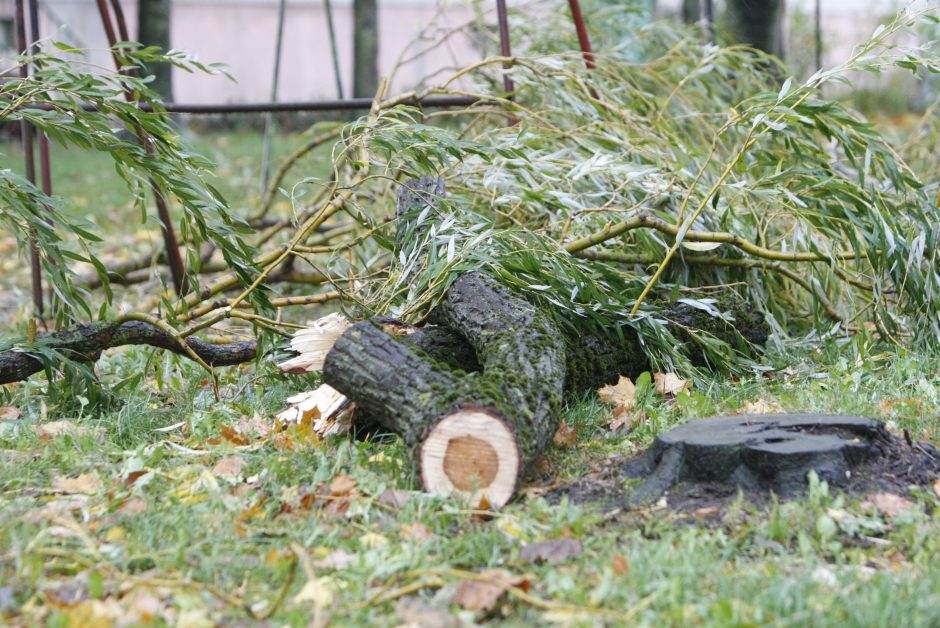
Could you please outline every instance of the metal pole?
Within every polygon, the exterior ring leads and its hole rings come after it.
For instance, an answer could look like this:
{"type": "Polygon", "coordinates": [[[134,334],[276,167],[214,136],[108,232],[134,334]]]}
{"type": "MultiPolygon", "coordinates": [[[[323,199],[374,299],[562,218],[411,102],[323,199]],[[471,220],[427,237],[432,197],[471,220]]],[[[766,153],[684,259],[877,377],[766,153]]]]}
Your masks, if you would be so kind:
{"type": "MultiPolygon", "coordinates": [[[[245,113],[290,112],[333,111],[370,110],[374,102],[373,98],[347,98],[340,100],[330,100],[268,103],[224,103],[220,104],[170,103],[163,103],[159,108],[169,113],[190,114],[220,114],[245,113]]],[[[397,103],[432,108],[465,107],[479,102],[479,98],[472,96],[451,96],[429,96],[421,98],[389,99],[397,103]]],[[[149,112],[155,109],[150,103],[142,102],[137,104],[140,110],[149,112]]],[[[53,106],[47,103],[37,103],[34,108],[42,110],[53,110],[53,106]]],[[[83,103],[82,109],[86,111],[98,111],[97,106],[83,103]]],[[[61,101],[65,109],[70,108],[73,104],[61,101]]]]}
{"type": "MultiPolygon", "coordinates": [[[[51,197],[52,191],[52,185],[48,138],[45,133],[39,133],[38,135],[40,158],[40,174],[41,188],[44,194],[51,197]]],[[[29,9],[31,48],[31,54],[37,54],[39,51],[37,42],[40,40],[39,29],[38,0],[29,0],[29,9]]]]}
{"type": "MultiPolygon", "coordinates": [[[[286,0],[279,0],[277,20],[277,28],[274,65],[271,92],[271,101],[275,102],[277,97],[283,38],[283,30],[286,7],[286,0]]],[[[261,189],[262,195],[267,187],[270,169],[271,134],[273,130],[273,114],[269,112],[265,117],[265,123],[263,143],[261,189]]]]}
{"type": "Polygon", "coordinates": [[[816,69],[819,70],[822,68],[822,38],[821,15],[821,0],[815,0],[814,12],[815,26],[815,61],[816,69]]]}
{"type": "Polygon", "coordinates": [[[343,99],[344,95],[340,68],[338,58],[337,45],[335,33],[331,0],[324,0],[328,30],[330,40],[332,59],[334,68],[334,72],[337,89],[338,98],[343,99]]]}
{"type": "MultiPolygon", "coordinates": [[[[30,260],[32,296],[37,315],[42,316],[44,308],[42,288],[41,260],[35,234],[33,232],[30,237],[30,260]]],[[[35,163],[33,149],[33,129],[29,122],[21,119],[20,124],[21,141],[23,146],[25,178],[31,183],[35,184],[35,163]]],[[[23,0],[15,0],[15,25],[17,48],[24,55],[29,54],[26,32],[24,2],[23,0]]],[[[22,63],[19,68],[19,78],[24,79],[28,78],[29,70],[27,63],[22,63]]]]}
{"type": "MultiPolygon", "coordinates": [[[[505,0],[496,0],[497,14],[500,43],[502,57],[512,57],[510,41],[507,9],[505,0]]],[[[510,95],[514,90],[514,86],[510,77],[504,73],[503,78],[504,90],[510,95]]],[[[509,63],[504,64],[505,69],[509,69],[509,63]]]]}
{"type": "Polygon", "coordinates": [[[569,5],[575,25],[580,46],[584,57],[585,65],[588,69],[592,69],[596,67],[588,33],[579,0],[569,0],[569,5]]]}
{"type": "MultiPolygon", "coordinates": [[[[182,295],[189,291],[182,258],[166,199],[162,191],[151,176],[150,182],[162,227],[168,264],[173,282],[178,294],[182,295]]],[[[97,4],[103,25],[118,72],[122,72],[120,59],[114,48],[118,40],[105,0],[97,0],[97,4]]],[[[148,155],[153,155],[153,148],[140,127],[135,129],[138,140],[148,155]]],[[[117,0],[111,0],[117,14],[121,36],[127,36],[126,24],[123,19],[123,14],[117,0]]],[[[135,101],[132,92],[126,91],[125,97],[130,103],[135,101]]]]}
{"type": "Polygon", "coordinates": [[[703,0],[703,14],[706,24],[706,31],[710,41],[714,41],[715,38],[714,21],[713,0],[703,0]]]}

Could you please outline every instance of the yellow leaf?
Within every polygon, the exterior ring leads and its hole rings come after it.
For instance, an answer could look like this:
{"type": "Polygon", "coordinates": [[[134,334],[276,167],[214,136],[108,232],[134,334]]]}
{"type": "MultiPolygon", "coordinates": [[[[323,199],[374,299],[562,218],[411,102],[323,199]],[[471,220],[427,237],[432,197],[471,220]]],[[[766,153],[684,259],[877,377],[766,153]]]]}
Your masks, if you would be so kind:
{"type": "Polygon", "coordinates": [[[386,546],[388,543],[388,539],[384,536],[376,533],[368,532],[360,536],[359,540],[362,545],[369,548],[378,548],[386,546]]]}
{"type": "Polygon", "coordinates": [[[763,398],[759,398],[754,401],[745,401],[742,407],[742,413],[747,414],[765,414],[782,412],[784,410],[775,402],[763,398]]]}
{"type": "Polygon", "coordinates": [[[628,411],[634,409],[636,389],[631,379],[621,375],[616,385],[609,385],[597,390],[597,394],[602,401],[615,404],[619,408],[628,411]]]}
{"type": "Polygon", "coordinates": [[[675,396],[680,392],[688,390],[691,386],[691,382],[680,378],[674,373],[653,373],[654,384],[654,388],[656,392],[662,395],[670,395],[675,396]]]}
{"type": "Polygon", "coordinates": [[[293,597],[293,604],[300,604],[306,602],[312,603],[315,608],[324,608],[333,603],[333,594],[332,590],[333,586],[332,579],[327,577],[309,579],[302,589],[293,597]]]}
{"type": "Polygon", "coordinates": [[[58,491],[69,493],[94,494],[100,490],[100,483],[96,472],[82,474],[73,478],[59,476],[52,479],[52,488],[58,491]]]}

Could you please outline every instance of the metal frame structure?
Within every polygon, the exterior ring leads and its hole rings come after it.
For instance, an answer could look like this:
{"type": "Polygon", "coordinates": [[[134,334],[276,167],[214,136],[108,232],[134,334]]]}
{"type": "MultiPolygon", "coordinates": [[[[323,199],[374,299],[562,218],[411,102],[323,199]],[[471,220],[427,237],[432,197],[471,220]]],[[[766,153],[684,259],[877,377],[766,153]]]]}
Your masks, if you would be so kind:
{"type": "MultiPolygon", "coordinates": [[[[168,112],[186,114],[262,113],[367,110],[374,104],[372,98],[342,98],[337,99],[303,102],[274,102],[231,104],[192,104],[166,103],[164,107],[168,112]]],[[[179,249],[175,228],[170,217],[166,199],[156,184],[151,185],[162,227],[168,264],[177,294],[183,294],[188,290],[183,262],[179,249]]],[[[15,0],[15,28],[18,50],[36,54],[39,38],[38,0],[15,0]],[[27,39],[25,1],[29,6],[30,43],[27,39]]],[[[124,13],[119,0],[96,0],[101,21],[109,44],[112,48],[120,41],[130,41],[124,13]]],[[[594,68],[594,57],[579,0],[569,0],[569,5],[586,67],[594,68]]],[[[32,295],[37,313],[41,316],[44,310],[40,253],[34,239],[30,248],[32,295]]],[[[33,144],[34,128],[24,119],[21,126],[26,178],[34,185],[36,177],[33,144]]],[[[501,52],[504,57],[512,57],[506,0],[495,0],[501,52]]],[[[462,96],[432,96],[412,101],[415,105],[440,108],[469,106],[476,102],[477,98],[462,96]]],[[[40,133],[38,138],[40,158],[40,185],[45,194],[51,194],[52,184],[48,138],[40,133]]],[[[503,75],[504,90],[511,95],[515,87],[507,74],[503,75]]],[[[151,146],[141,129],[136,129],[138,139],[148,152],[151,146]]],[[[19,70],[21,79],[29,76],[30,67],[24,63],[19,70]]],[[[123,73],[119,57],[114,53],[115,70],[123,73]]],[[[152,110],[151,106],[145,103],[137,103],[144,110],[152,110]]],[[[125,94],[129,102],[133,100],[133,94],[125,94]]]]}

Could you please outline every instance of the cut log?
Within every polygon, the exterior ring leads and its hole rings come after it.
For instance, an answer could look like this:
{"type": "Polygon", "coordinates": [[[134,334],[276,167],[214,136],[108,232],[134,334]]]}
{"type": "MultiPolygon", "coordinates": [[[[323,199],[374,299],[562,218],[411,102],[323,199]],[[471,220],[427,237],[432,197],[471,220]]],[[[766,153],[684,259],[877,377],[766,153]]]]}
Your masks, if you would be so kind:
{"type": "Polygon", "coordinates": [[[473,347],[483,370],[471,373],[448,367],[398,336],[387,333],[379,322],[367,321],[356,324],[339,339],[325,359],[323,380],[344,394],[381,425],[401,436],[414,451],[422,486],[428,491],[464,494],[474,505],[484,501],[498,508],[515,495],[523,471],[537,459],[557,429],[558,411],[564,386],[565,350],[561,335],[549,317],[487,275],[473,271],[458,278],[447,293],[437,315],[473,347]]]}

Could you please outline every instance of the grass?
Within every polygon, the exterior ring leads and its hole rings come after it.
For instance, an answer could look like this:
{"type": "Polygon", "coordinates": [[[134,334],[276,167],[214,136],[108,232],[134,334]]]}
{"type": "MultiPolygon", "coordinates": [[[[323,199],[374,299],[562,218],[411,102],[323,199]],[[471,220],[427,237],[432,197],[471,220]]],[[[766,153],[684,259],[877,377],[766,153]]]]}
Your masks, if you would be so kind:
{"type": "MultiPolygon", "coordinates": [[[[314,385],[314,377],[284,377],[266,363],[224,371],[221,403],[216,401],[197,368],[169,356],[133,348],[107,357],[99,365],[106,387],[126,382],[113,406],[94,409],[74,400],[55,407],[40,378],[3,391],[0,403],[19,408],[22,418],[0,422],[0,611],[13,623],[61,625],[120,618],[155,624],[205,625],[248,621],[246,607],[278,624],[391,625],[416,621],[436,625],[487,619],[503,625],[710,624],[887,625],[932,625],[940,608],[940,498],[929,490],[913,493],[914,510],[891,518],[816,484],[805,498],[761,511],[740,500],[710,524],[656,510],[609,517],[594,508],[530,496],[486,517],[458,502],[414,493],[411,457],[395,437],[315,440],[303,433],[234,435],[233,428],[251,424],[263,431],[288,394],[314,385]],[[461,586],[495,568],[518,576],[523,588],[513,588],[488,611],[464,610],[450,601],[461,586]],[[580,540],[584,552],[559,564],[526,563],[519,558],[522,546],[563,536],[580,540]],[[69,421],[77,431],[50,437],[39,428],[55,420],[69,421]],[[390,488],[406,499],[403,505],[390,500],[390,488]]],[[[560,483],[580,478],[606,456],[632,453],[670,426],[715,413],[740,411],[744,403],[762,399],[790,410],[856,413],[885,417],[894,428],[936,443],[940,389],[937,356],[862,347],[775,354],[776,377],[702,381],[677,404],[650,394],[639,401],[648,419],[625,437],[606,432],[607,410],[592,395],[570,401],[564,420],[578,431],[576,444],[551,447],[542,466],[560,483]]]]}

